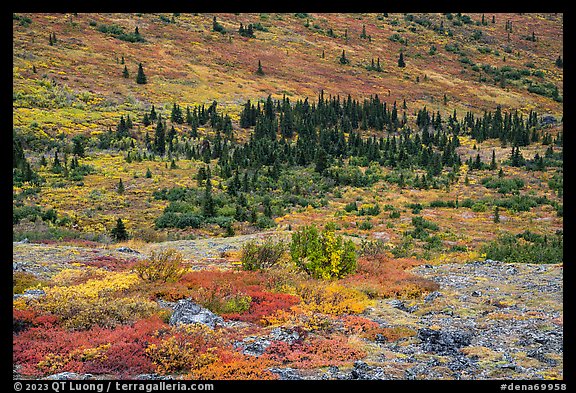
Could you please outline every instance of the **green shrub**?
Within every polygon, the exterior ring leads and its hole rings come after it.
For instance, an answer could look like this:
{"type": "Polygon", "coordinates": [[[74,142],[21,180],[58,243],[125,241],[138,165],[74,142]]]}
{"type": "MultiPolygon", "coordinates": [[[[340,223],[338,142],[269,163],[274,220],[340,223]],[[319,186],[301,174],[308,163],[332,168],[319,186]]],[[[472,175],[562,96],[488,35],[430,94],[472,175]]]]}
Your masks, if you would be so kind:
{"type": "Polygon", "coordinates": [[[264,243],[260,245],[254,240],[243,243],[241,258],[242,268],[250,271],[270,268],[278,263],[286,250],[284,243],[280,242],[276,242],[271,238],[267,238],[264,243]]]}
{"type": "Polygon", "coordinates": [[[507,234],[500,237],[496,240],[482,246],[481,250],[488,258],[504,262],[527,263],[563,263],[563,233],[560,231],[550,239],[545,236],[534,234],[526,231],[517,235],[507,234]],[[522,242],[517,241],[522,238],[522,242]]]}
{"type": "Polygon", "coordinates": [[[326,279],[335,278],[341,278],[356,271],[357,264],[354,243],[349,240],[345,242],[341,236],[335,236],[334,224],[328,224],[320,233],[315,225],[310,226],[306,226],[292,234],[292,240],[290,246],[290,253],[292,261],[301,269],[313,277],[326,279]]]}

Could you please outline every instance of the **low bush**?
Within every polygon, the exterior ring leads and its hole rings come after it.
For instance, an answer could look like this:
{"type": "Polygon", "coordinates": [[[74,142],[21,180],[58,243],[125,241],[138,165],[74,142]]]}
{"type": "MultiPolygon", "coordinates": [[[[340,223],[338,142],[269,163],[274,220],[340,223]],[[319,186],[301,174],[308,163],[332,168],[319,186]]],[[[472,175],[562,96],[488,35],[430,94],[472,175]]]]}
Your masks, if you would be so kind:
{"type": "Polygon", "coordinates": [[[255,241],[249,241],[243,244],[241,258],[242,268],[245,270],[258,270],[270,268],[278,263],[278,262],[284,254],[286,249],[285,244],[279,241],[275,242],[272,238],[267,238],[264,243],[260,245],[255,241]]]}

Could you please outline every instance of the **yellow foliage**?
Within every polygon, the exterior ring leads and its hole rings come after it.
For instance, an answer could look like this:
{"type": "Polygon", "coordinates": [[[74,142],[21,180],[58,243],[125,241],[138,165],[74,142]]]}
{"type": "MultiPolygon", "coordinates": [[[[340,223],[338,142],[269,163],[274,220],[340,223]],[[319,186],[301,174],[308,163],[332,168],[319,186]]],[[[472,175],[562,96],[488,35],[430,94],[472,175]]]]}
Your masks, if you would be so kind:
{"type": "Polygon", "coordinates": [[[313,312],[335,315],[346,314],[355,314],[363,312],[368,307],[374,304],[364,293],[352,288],[348,288],[335,282],[327,284],[319,283],[305,283],[296,288],[297,293],[302,299],[303,309],[313,312]]]}
{"type": "MultiPolygon", "coordinates": [[[[46,289],[46,296],[37,300],[35,306],[44,312],[48,312],[60,317],[63,325],[68,328],[87,329],[95,325],[110,327],[119,323],[123,323],[149,316],[158,309],[158,305],[150,300],[139,298],[135,296],[121,297],[128,290],[132,288],[140,281],[136,273],[128,273],[108,272],[102,269],[94,269],[91,273],[96,271],[98,278],[90,278],[86,282],[74,285],[64,285],[51,287],[46,289]]],[[[65,283],[83,276],[78,272],[62,271],[57,277],[56,282],[65,283]]]]}

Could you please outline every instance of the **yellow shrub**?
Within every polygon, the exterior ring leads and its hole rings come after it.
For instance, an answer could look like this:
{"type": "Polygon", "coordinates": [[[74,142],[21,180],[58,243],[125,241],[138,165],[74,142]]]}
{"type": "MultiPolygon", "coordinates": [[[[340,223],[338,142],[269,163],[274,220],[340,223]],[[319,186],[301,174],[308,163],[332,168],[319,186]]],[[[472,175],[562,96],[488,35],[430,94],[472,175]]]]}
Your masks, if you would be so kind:
{"type": "MultiPolygon", "coordinates": [[[[140,282],[138,276],[133,273],[125,273],[109,272],[104,271],[99,279],[92,278],[83,283],[66,286],[57,286],[46,289],[46,296],[37,300],[35,306],[44,312],[49,312],[59,317],[63,326],[73,329],[88,329],[95,325],[110,327],[120,323],[125,323],[149,316],[158,310],[158,305],[151,301],[133,296],[122,297],[126,292],[140,282]]],[[[78,278],[78,273],[62,271],[57,279],[58,282],[65,282],[70,279],[78,278]]]]}
{"type": "Polygon", "coordinates": [[[368,299],[367,295],[355,289],[345,287],[337,283],[333,282],[326,285],[318,282],[319,283],[307,283],[300,285],[297,289],[297,293],[302,299],[303,308],[312,312],[317,312],[334,315],[347,314],[355,314],[363,312],[369,306],[374,303],[368,299]]]}

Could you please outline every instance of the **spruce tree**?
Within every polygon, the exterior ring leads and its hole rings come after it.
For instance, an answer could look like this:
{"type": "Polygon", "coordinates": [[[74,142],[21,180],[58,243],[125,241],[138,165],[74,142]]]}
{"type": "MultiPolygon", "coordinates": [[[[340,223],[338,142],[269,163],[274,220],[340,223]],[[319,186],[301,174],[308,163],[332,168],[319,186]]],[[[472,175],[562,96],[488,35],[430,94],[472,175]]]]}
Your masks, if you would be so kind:
{"type": "Polygon", "coordinates": [[[127,238],[129,237],[124,224],[120,218],[118,218],[116,224],[116,226],[112,229],[111,234],[113,238],[117,241],[121,241],[129,239],[127,238]]]}
{"type": "Polygon", "coordinates": [[[349,62],[350,61],[346,58],[345,53],[345,49],[344,51],[343,49],[342,54],[339,60],[341,64],[348,64],[349,62]]]}
{"type": "Polygon", "coordinates": [[[499,223],[500,221],[499,207],[497,205],[494,210],[494,223],[499,223]]]}
{"type": "Polygon", "coordinates": [[[555,62],[555,65],[559,68],[563,68],[563,60],[561,56],[559,55],[555,62]]]}
{"type": "Polygon", "coordinates": [[[147,178],[152,178],[152,171],[151,173],[150,168],[147,168],[147,170],[145,176],[147,178]]]}
{"type": "Polygon", "coordinates": [[[400,52],[399,58],[398,61],[398,67],[400,67],[402,68],[406,66],[403,55],[403,52],[400,52]]]}
{"type": "Polygon", "coordinates": [[[257,75],[261,75],[263,76],[264,74],[261,63],[260,59],[258,62],[258,68],[256,72],[257,75]]]}
{"type": "Polygon", "coordinates": [[[125,78],[129,78],[129,72],[126,65],[125,66],[123,72],[123,77],[125,78]]]}
{"type": "Polygon", "coordinates": [[[122,194],[124,193],[125,189],[121,177],[117,186],[117,193],[121,195],[122,194]]]}
{"type": "Polygon", "coordinates": [[[495,154],[495,150],[492,150],[492,157],[490,166],[490,170],[493,170],[497,169],[496,159],[495,154]]]}
{"type": "Polygon", "coordinates": [[[144,73],[142,63],[139,63],[138,72],[137,76],[136,81],[138,84],[145,84],[147,83],[147,79],[144,73]]]}

